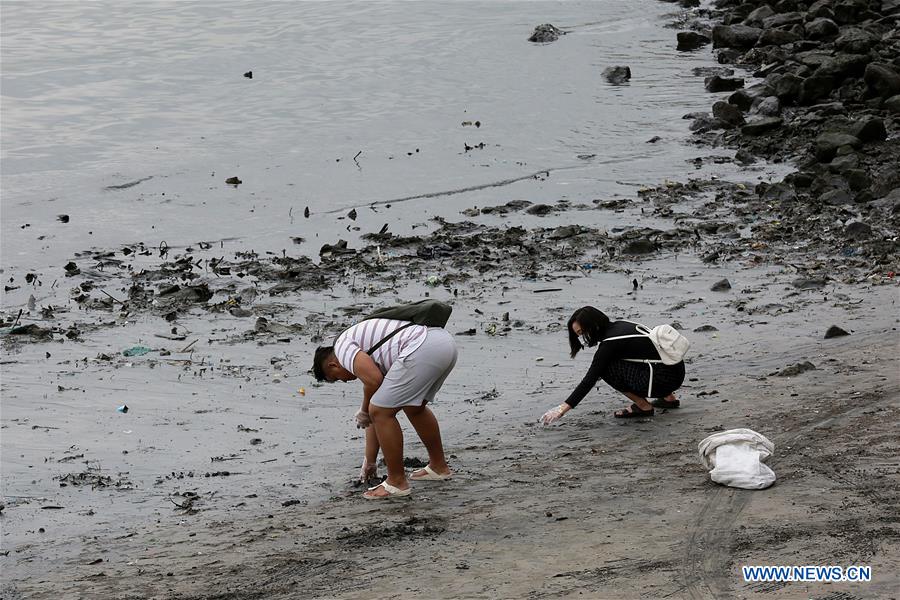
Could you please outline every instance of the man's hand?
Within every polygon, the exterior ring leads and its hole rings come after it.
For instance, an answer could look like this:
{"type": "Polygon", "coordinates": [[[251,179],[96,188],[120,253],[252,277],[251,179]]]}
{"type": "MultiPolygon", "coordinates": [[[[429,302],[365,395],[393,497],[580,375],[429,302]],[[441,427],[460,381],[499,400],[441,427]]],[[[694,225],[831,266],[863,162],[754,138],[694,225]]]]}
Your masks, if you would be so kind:
{"type": "Polygon", "coordinates": [[[356,412],[355,416],[356,424],[358,429],[365,429],[372,424],[371,418],[369,414],[360,409],[356,412]]]}

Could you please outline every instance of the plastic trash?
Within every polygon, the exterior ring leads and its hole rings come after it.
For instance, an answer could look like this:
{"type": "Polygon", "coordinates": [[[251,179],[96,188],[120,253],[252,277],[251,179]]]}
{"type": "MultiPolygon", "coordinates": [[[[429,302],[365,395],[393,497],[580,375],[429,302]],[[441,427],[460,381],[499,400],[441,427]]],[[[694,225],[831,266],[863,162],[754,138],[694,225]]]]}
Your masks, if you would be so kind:
{"type": "Polygon", "coordinates": [[[425,281],[425,284],[431,287],[435,287],[441,284],[442,282],[441,278],[435,275],[428,276],[425,281]]]}
{"type": "Polygon", "coordinates": [[[134,346],[123,351],[122,354],[127,357],[142,356],[152,351],[152,349],[147,347],[141,346],[134,346]]]}
{"type": "Polygon", "coordinates": [[[124,404],[116,408],[117,411],[121,413],[127,413],[129,409],[127,405],[124,404]]]}
{"type": "Polygon", "coordinates": [[[776,479],[774,471],[764,463],[774,452],[775,446],[768,438],[750,429],[733,429],[714,434],[699,442],[699,454],[703,466],[708,469],[711,480],[722,485],[746,489],[763,489],[772,485],[776,479]]]}

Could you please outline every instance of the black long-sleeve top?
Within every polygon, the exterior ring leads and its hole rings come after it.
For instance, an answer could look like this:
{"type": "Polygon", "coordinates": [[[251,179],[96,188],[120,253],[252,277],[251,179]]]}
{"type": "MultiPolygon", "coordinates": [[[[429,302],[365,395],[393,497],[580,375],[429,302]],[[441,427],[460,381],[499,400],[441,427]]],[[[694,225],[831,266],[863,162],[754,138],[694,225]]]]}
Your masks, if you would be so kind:
{"type": "Polygon", "coordinates": [[[646,336],[606,341],[609,337],[638,334],[635,324],[625,321],[615,321],[610,324],[602,335],[603,339],[599,344],[588,372],[565,402],[573,408],[585,397],[603,375],[611,361],[623,359],[644,359],[659,360],[660,356],[653,344],[646,336]]]}

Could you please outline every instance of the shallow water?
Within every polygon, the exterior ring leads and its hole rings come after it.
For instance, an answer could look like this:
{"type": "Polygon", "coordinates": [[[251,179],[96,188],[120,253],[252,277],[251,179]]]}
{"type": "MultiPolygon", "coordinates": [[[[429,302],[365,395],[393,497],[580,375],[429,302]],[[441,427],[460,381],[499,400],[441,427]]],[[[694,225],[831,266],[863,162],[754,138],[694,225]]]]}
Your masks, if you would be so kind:
{"type": "MultiPolygon", "coordinates": [[[[708,109],[711,99],[690,69],[715,64],[710,52],[675,53],[675,30],[662,28],[672,4],[643,0],[637,2],[217,3],[5,4],[2,35],[3,169],[3,266],[7,269],[57,267],[75,251],[142,241],[180,246],[201,240],[235,239],[242,245],[278,250],[291,245],[290,236],[334,238],[351,235],[329,210],[343,212],[377,202],[479,186],[524,177],[517,183],[408,202],[401,215],[359,211],[362,231],[378,229],[388,219],[397,233],[437,212],[459,219],[458,209],[500,203],[516,198],[549,202],[634,195],[635,185],[686,178],[698,172],[684,161],[702,153],[683,143],[689,134],[683,113],[708,109]],[[551,45],[526,42],[535,24],[551,22],[572,32],[551,45]],[[633,81],[616,87],[602,80],[602,68],[620,63],[631,66],[633,81]],[[223,183],[233,175],[245,182],[236,188],[223,183]],[[66,226],[55,220],[63,212],[72,218],[66,226]],[[313,213],[308,222],[300,216],[308,205],[313,213]],[[486,147],[465,152],[463,147],[482,143],[486,147]],[[548,169],[549,177],[527,177],[548,169]],[[461,125],[477,119],[482,127],[461,125]]],[[[712,165],[704,174],[729,175],[735,167],[712,165]]],[[[313,241],[304,250],[315,254],[320,244],[313,241]]]]}

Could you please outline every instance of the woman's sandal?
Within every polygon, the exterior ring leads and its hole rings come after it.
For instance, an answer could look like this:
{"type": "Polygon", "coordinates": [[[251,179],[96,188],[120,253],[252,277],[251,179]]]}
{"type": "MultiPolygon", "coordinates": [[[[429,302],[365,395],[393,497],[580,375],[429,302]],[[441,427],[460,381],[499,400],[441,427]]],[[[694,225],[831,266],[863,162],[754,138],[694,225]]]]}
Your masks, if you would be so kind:
{"type": "Polygon", "coordinates": [[[368,500],[378,500],[387,498],[408,496],[411,492],[411,488],[403,489],[398,488],[389,484],[385,481],[376,486],[369,488],[367,492],[363,493],[363,497],[368,500]],[[370,495],[369,493],[379,488],[383,488],[388,494],[383,496],[370,495]]]}
{"type": "Polygon", "coordinates": [[[651,403],[654,407],[662,409],[676,409],[680,407],[680,402],[677,398],[673,401],[668,401],[663,398],[659,398],[651,401],[651,403]]]}
{"type": "Polygon", "coordinates": [[[649,417],[653,416],[655,412],[653,408],[647,411],[640,409],[634,402],[629,409],[623,409],[614,413],[614,417],[623,419],[636,418],[649,417]]]}

